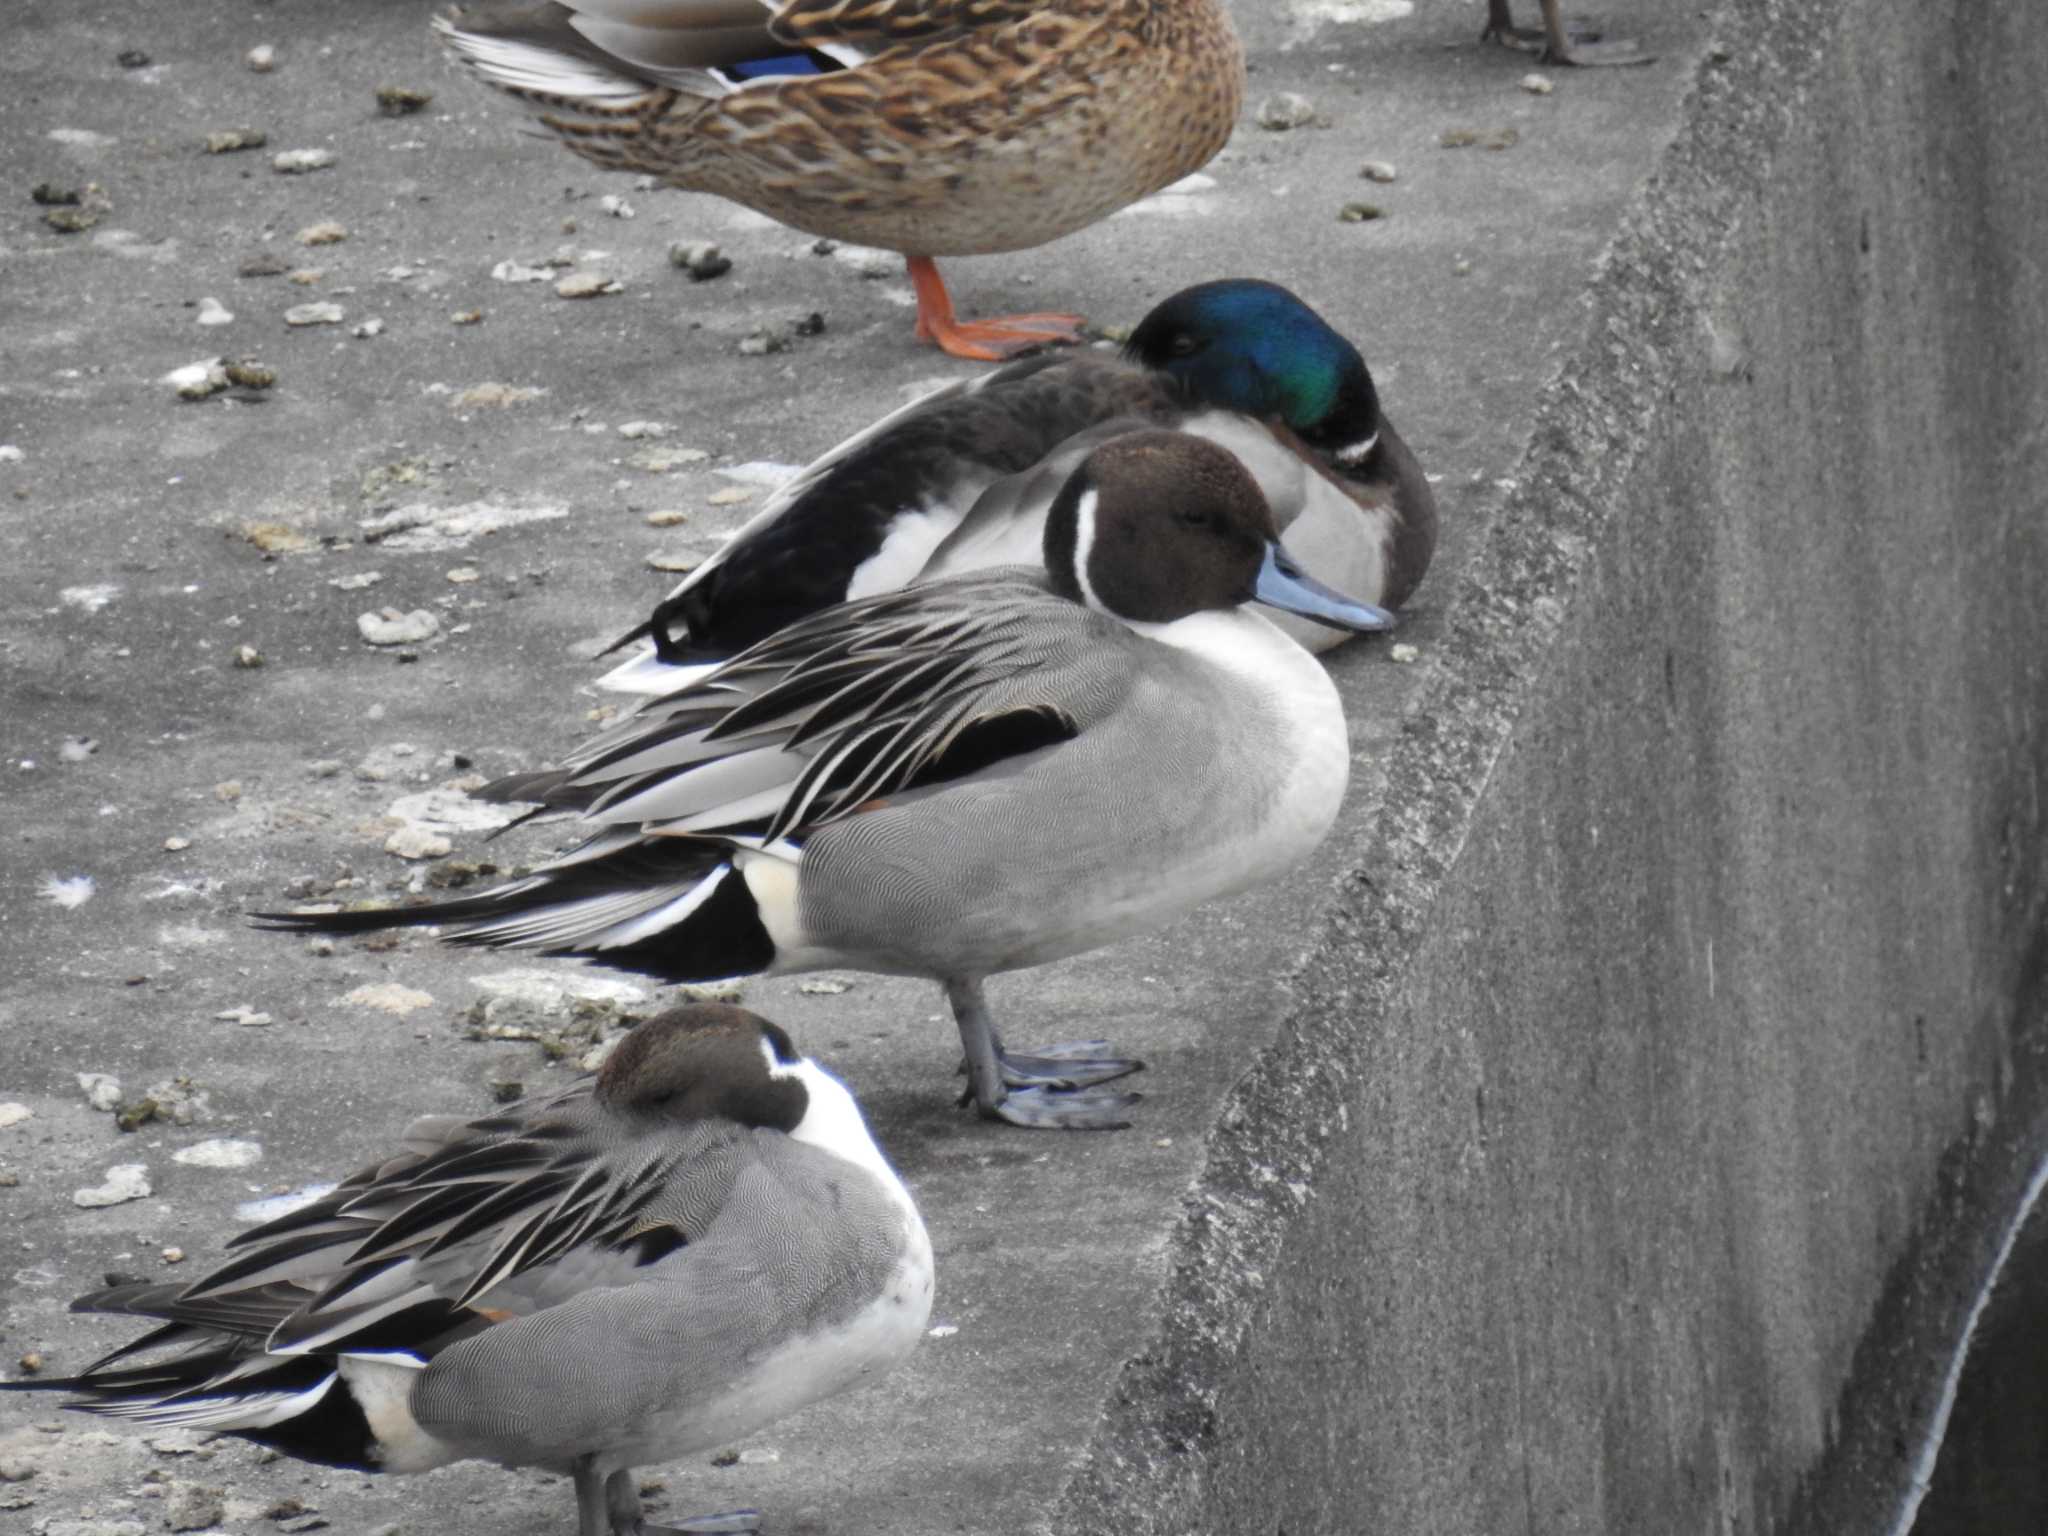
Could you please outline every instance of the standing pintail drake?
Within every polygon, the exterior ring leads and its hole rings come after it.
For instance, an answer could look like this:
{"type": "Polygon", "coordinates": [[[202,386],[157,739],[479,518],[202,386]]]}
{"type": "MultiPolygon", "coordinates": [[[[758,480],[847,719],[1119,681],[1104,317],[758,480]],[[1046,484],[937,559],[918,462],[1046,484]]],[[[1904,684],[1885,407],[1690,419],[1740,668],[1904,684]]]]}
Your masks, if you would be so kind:
{"type": "Polygon", "coordinates": [[[1096,1088],[1139,1068],[1098,1041],[1026,1055],[1005,1054],[982,993],[985,977],[1083,953],[1161,927],[1201,903],[1278,877],[1306,858],[1332,826],[1347,783],[1350,753],[1341,702],[1322,665],[1246,604],[1256,600],[1361,631],[1386,627],[1389,615],[1317,585],[1282,550],[1258,485],[1228,452],[1191,435],[1146,431],[1099,446],[1067,480],[1044,523],[1042,563],[969,574],[826,609],[766,639],[700,684],[652,701],[550,770],[499,781],[482,793],[580,817],[589,840],[528,876],[475,897],[408,908],[271,915],[286,930],[342,933],[440,923],[457,942],[579,956],[674,981],[845,967],[934,978],[945,985],[967,1056],[972,1095],[985,1114],[1019,1124],[1101,1129],[1122,1124],[1135,1096],[1096,1088]]]}
{"type": "MultiPolygon", "coordinates": [[[[648,640],[600,683],[622,693],[665,694],[783,626],[834,602],[861,598],[939,575],[1037,559],[1047,512],[1074,467],[1101,441],[1148,426],[1192,433],[1227,447],[1253,472],[1289,548],[1318,579],[1369,604],[1394,609],[1408,598],[1428,567],[1437,538],[1437,506],[1421,466],[1382,412],[1373,379],[1356,348],[1289,290],[1265,281],[1232,278],[1184,289],[1155,307],[1131,334],[1120,357],[1099,351],[1029,359],[926,396],[876,423],[811,464],[613,648],[648,640]]],[[[1281,613],[1275,621],[1300,643],[1320,652],[1350,637],[1348,630],[1281,613]]]]}
{"type": "Polygon", "coordinates": [[[957,320],[933,257],[1025,250],[1087,226],[1200,168],[1224,146],[1241,106],[1245,61],[1221,0],[498,0],[437,18],[440,39],[486,82],[518,98],[575,153],[603,167],[647,174],[680,189],[721,194],[804,232],[903,252],[918,299],[917,334],[957,356],[994,361],[1027,348],[1079,339],[1079,316],[1047,313],[969,322],[957,320]]]}
{"type": "MultiPolygon", "coordinates": [[[[84,1295],[72,1310],[140,1315],[161,1325],[67,1379],[5,1382],[8,1390],[68,1390],[82,1411],[145,1425],[230,1433],[323,1465],[406,1474],[469,1458],[572,1475],[583,1536],[658,1536],[665,1528],[643,1522],[635,1469],[727,1444],[804,1405],[877,1376],[905,1358],[922,1335],[932,1301],[932,1253],[922,1220],[845,1087],[794,1049],[780,1027],[737,1008],[698,1005],[650,1019],[622,1040],[597,1077],[510,1113],[471,1122],[436,1116],[414,1123],[398,1149],[312,1205],[236,1237],[229,1263],[190,1285],[131,1283],[84,1295]]],[[[748,1509],[683,1523],[682,1532],[744,1532],[760,1527],[748,1509]]]]}

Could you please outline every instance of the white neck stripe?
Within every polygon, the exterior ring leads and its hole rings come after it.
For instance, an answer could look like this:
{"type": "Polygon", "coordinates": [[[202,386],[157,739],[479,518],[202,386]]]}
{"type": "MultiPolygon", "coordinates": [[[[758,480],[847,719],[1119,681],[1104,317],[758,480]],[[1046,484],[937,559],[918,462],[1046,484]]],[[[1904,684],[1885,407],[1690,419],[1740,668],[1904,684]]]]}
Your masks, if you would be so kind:
{"type": "Polygon", "coordinates": [[[1367,437],[1355,443],[1335,449],[1333,456],[1338,463],[1347,466],[1355,465],[1361,462],[1373,452],[1379,442],[1379,433],[1377,429],[1367,437]]]}
{"type": "Polygon", "coordinates": [[[1076,584],[1086,605],[1099,611],[1107,612],[1089,580],[1089,564],[1096,533],[1095,518],[1098,496],[1095,488],[1088,488],[1078,499],[1076,510],[1076,528],[1073,564],[1076,584]]]}
{"type": "Polygon", "coordinates": [[[802,1079],[801,1067],[802,1061],[792,1064],[782,1062],[776,1055],[773,1043],[764,1033],[758,1043],[767,1066],[770,1081],[802,1079]]]}

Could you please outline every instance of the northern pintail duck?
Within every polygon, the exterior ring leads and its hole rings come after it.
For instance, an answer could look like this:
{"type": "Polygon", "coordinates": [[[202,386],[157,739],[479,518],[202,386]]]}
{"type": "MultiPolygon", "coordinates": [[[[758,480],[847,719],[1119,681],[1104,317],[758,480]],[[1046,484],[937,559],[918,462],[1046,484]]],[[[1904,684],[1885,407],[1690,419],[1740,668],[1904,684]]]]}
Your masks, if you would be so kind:
{"type": "MultiPolygon", "coordinates": [[[[906,1357],[922,1335],[932,1301],[932,1253],[921,1217],[841,1083],[797,1052],[780,1027],[737,1008],[698,1005],[651,1018],[623,1039],[595,1078],[487,1120],[429,1117],[412,1125],[397,1148],[313,1204],[234,1238],[232,1260],[191,1285],[126,1283],[80,1297],[73,1311],[138,1314],[162,1325],[66,1379],[8,1381],[8,1389],[71,1391],[77,1409],[134,1423],[231,1433],[319,1464],[406,1474],[469,1458],[571,1474],[584,1536],[646,1533],[633,1469],[729,1443],[804,1405],[877,1376],[906,1357]]],[[[753,1531],[755,1512],[737,1511],[682,1526],[693,1531],[753,1531]]]]}
{"type": "Polygon", "coordinates": [[[1488,0],[1488,19],[1481,38],[1522,50],[1538,52],[1544,62],[1578,67],[1642,65],[1655,59],[1632,40],[1613,38],[1603,39],[1599,32],[1569,24],[1562,15],[1561,0],[1539,0],[1544,25],[1540,30],[1517,27],[1513,23],[1508,0],[1488,0]]]}
{"type": "MultiPolygon", "coordinates": [[[[1392,609],[1405,601],[1428,568],[1438,533],[1435,501],[1422,468],[1382,411],[1374,382],[1358,350],[1296,295],[1271,282],[1231,278],[1177,292],[1145,315],[1118,356],[1095,352],[1031,359],[926,396],[876,423],[813,462],[615,647],[651,639],[601,681],[610,689],[645,694],[666,692],[781,627],[833,602],[864,597],[936,575],[1037,558],[1047,509],[1081,457],[1108,437],[1152,426],[1190,432],[1227,446],[1254,473],[1292,552],[1319,578],[1364,602],[1392,609]]],[[[1280,627],[1315,651],[1340,643],[1350,631],[1282,614],[1280,627]]]]}
{"type": "Polygon", "coordinates": [[[443,42],[485,81],[523,101],[573,152],[603,167],[647,174],[680,189],[720,194],[809,233],[903,252],[918,296],[917,334],[964,358],[999,359],[1025,348],[1078,339],[1079,316],[1042,314],[959,322],[932,258],[1028,249],[1080,229],[1200,168],[1226,143],[1243,99],[1244,55],[1221,0],[747,0],[496,0],[455,10],[434,23],[443,42]]]}
{"type": "Polygon", "coordinates": [[[983,997],[984,978],[1086,952],[1162,926],[1203,902],[1271,880],[1301,862],[1329,831],[1346,787],[1350,755],[1341,701],[1321,665],[1248,604],[1256,600],[1357,629],[1383,628],[1391,618],[1306,578],[1281,546],[1257,484],[1227,451],[1187,434],[1141,432],[1097,447],[1067,480],[1044,523],[1042,562],[955,577],[826,609],[769,637],[702,682],[650,702],[549,770],[499,781],[483,793],[579,816],[589,840],[528,876],[473,898],[407,908],[285,914],[266,919],[292,930],[338,932],[441,923],[456,942],[578,956],[675,981],[846,967],[935,978],[947,988],[981,1111],[1022,1125],[1119,1126],[1135,1096],[1092,1088],[1138,1068],[1104,1048],[1006,1055],[983,997]]]}

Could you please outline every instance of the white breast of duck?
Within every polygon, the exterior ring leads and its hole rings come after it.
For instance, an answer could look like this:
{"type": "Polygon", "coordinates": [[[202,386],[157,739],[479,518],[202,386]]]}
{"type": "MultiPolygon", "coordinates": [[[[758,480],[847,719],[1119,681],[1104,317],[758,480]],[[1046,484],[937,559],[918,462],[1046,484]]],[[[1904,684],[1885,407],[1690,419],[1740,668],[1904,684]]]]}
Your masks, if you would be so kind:
{"type": "Polygon", "coordinates": [[[934,1265],[928,1233],[910,1194],[871,1137],[856,1102],[840,1082],[808,1059],[787,1065],[770,1055],[770,1078],[802,1085],[806,1108],[788,1137],[791,1144],[823,1153],[881,1194],[888,1217],[858,1234],[836,1229],[828,1217],[809,1227],[780,1233],[756,1230],[751,1244],[782,1261],[749,1266],[735,1278],[769,1308],[790,1295],[779,1279],[791,1269],[810,1279],[855,1265],[878,1276],[865,1302],[850,1309],[792,1307],[781,1334],[745,1352],[722,1384],[691,1380],[687,1393],[649,1413],[614,1452],[622,1466],[665,1461],[748,1435],[798,1409],[878,1376],[906,1359],[922,1337],[933,1305],[934,1265]],[[787,1259],[808,1247],[818,1250],[791,1266],[787,1259]],[[873,1255],[886,1251],[894,1255],[885,1265],[872,1264],[873,1255]]]}
{"type": "Polygon", "coordinates": [[[1183,882],[1206,891],[1196,902],[1259,885],[1300,863],[1322,840],[1335,820],[1348,783],[1350,756],[1348,731],[1339,694],[1324,667],[1274,621],[1250,608],[1199,613],[1164,625],[1133,624],[1136,633],[1187,654],[1223,676],[1230,693],[1247,701],[1234,735],[1239,756],[1258,762],[1259,792],[1246,798],[1249,814],[1214,829],[1220,834],[1202,851],[1201,866],[1184,869],[1183,882]]]}

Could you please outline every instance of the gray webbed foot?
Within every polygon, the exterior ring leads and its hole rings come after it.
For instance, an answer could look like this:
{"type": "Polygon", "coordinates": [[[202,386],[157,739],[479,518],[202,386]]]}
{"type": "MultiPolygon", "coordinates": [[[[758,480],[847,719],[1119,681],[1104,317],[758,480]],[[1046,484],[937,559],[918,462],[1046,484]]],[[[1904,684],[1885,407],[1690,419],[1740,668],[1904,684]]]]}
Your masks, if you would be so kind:
{"type": "Polygon", "coordinates": [[[596,1536],[603,1525],[608,1525],[612,1536],[750,1536],[761,1529],[761,1511],[749,1508],[688,1518],[674,1525],[655,1524],[644,1520],[637,1479],[631,1469],[616,1470],[604,1478],[597,1474],[594,1457],[581,1457],[573,1467],[579,1500],[580,1536],[596,1536]]]}
{"type": "Polygon", "coordinates": [[[1639,44],[1627,39],[1602,39],[1598,32],[1581,33],[1568,31],[1565,45],[1562,50],[1554,43],[1546,45],[1541,56],[1544,62],[1571,67],[1624,67],[1650,64],[1655,56],[1643,52],[1639,44]]]}
{"type": "Polygon", "coordinates": [[[983,1116],[1026,1127],[1086,1130],[1119,1129],[1129,1125],[1128,1112],[1142,1097],[1135,1093],[1102,1092],[1091,1086],[1137,1071],[1143,1064],[1102,1054],[1109,1049],[1106,1042],[1090,1041],[1052,1047],[1032,1055],[1008,1056],[1003,1050],[978,979],[947,982],[947,993],[958,1024],[970,1087],[960,1102],[973,1102],[983,1116]]]}
{"type": "Polygon", "coordinates": [[[1636,42],[1623,39],[1604,39],[1599,29],[1582,21],[1563,18],[1559,0],[1543,0],[1544,28],[1517,27],[1511,21],[1506,0],[1489,0],[1489,17],[1481,38],[1515,49],[1538,53],[1543,62],[1569,67],[1631,66],[1652,63],[1655,55],[1646,54],[1636,42]]]}
{"type": "Polygon", "coordinates": [[[751,1536],[762,1529],[762,1513],[755,1509],[741,1509],[686,1519],[675,1525],[658,1525],[642,1522],[635,1533],[619,1533],[619,1536],[751,1536]]]}
{"type": "MultiPolygon", "coordinates": [[[[1145,1069],[1142,1061],[1114,1056],[1111,1043],[1103,1039],[1059,1043],[1023,1053],[1012,1053],[997,1045],[997,1059],[1002,1081],[1009,1088],[1043,1087],[1058,1090],[1073,1090],[1111,1081],[1145,1069]]],[[[964,1061],[960,1071],[968,1070],[964,1061]]]]}
{"type": "Polygon", "coordinates": [[[1482,33],[1481,42],[1496,42],[1503,46],[1525,52],[1539,52],[1548,46],[1547,35],[1541,30],[1510,25],[1496,26],[1489,25],[1482,33]]]}
{"type": "Polygon", "coordinates": [[[996,1105],[979,1105],[983,1116],[1030,1129],[1113,1130],[1127,1128],[1131,1123],[1129,1112],[1144,1097],[1135,1091],[1107,1092],[1092,1089],[1068,1090],[1036,1086],[1011,1088],[996,1105]]]}

